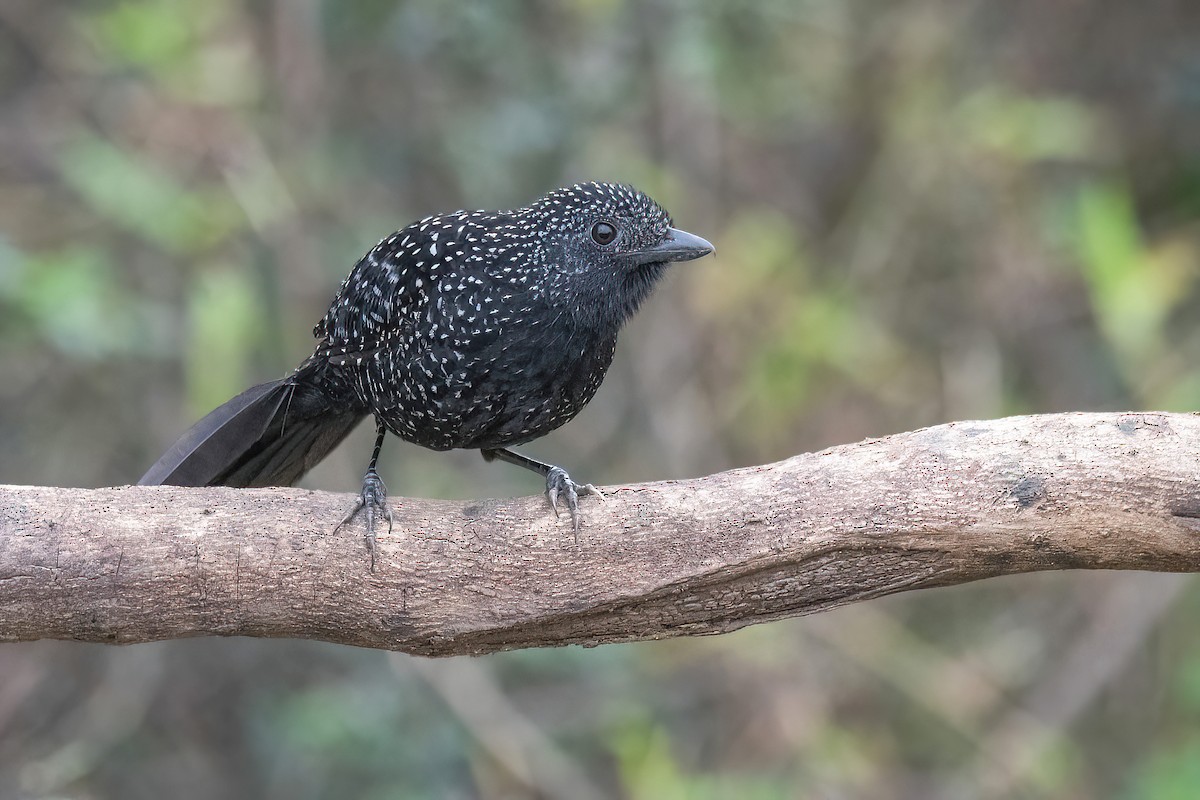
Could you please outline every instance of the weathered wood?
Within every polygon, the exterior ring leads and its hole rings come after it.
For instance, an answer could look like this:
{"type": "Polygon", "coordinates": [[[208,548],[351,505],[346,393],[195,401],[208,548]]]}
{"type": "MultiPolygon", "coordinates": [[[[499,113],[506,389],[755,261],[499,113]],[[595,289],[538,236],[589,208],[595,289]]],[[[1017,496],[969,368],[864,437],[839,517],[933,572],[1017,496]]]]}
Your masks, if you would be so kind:
{"type": "Polygon", "coordinates": [[[463,502],[393,498],[395,533],[380,535],[378,571],[372,574],[360,523],[332,532],[354,500],[348,495],[288,489],[253,490],[134,487],[89,490],[0,486],[0,642],[49,638],[124,643],[207,634],[310,638],[431,655],[478,653],[521,647],[585,644],[716,633],[906,590],[954,584],[1002,574],[1068,568],[1200,571],[1200,417],[1181,413],[1045,415],[948,424],[696,479],[607,488],[607,502],[585,499],[578,546],[567,521],[553,518],[541,497],[463,502]]]}

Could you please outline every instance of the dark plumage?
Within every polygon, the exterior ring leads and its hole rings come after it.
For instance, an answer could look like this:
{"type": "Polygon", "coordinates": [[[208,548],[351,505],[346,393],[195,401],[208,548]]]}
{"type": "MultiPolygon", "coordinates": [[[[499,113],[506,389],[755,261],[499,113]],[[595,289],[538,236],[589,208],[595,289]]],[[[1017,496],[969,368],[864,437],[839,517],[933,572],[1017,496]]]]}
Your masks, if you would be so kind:
{"type": "Polygon", "coordinates": [[[503,449],[542,436],[573,418],[593,396],[611,362],[620,328],[648,295],[669,262],[701,257],[713,249],[705,240],[672,228],[670,216],[648,196],[628,186],[588,182],[555,191],[524,208],[500,212],[474,211],[427,217],[383,239],[353,269],[313,334],[320,340],[314,353],[288,378],[248,390],[196,423],[142,478],[142,484],[263,486],[291,484],[328,453],[364,416],[375,416],[379,435],[359,507],[366,505],[371,529],[375,510],[388,514],[375,464],[385,431],[431,449],[479,448],[486,456],[520,464],[544,474],[552,505],[564,494],[577,526],[576,495],[593,489],[574,484],[564,471],[503,449]]]}

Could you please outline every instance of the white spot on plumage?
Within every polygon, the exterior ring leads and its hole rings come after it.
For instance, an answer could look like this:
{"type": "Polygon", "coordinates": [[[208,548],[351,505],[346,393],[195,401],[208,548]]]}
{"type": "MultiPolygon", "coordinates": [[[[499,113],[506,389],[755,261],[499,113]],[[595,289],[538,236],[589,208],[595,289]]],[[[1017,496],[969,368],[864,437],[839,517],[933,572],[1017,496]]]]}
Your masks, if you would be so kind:
{"type": "Polygon", "coordinates": [[[591,214],[619,220],[645,218],[661,233],[670,219],[647,198],[624,187],[577,184],[573,189],[557,190],[525,208],[502,213],[462,211],[425,219],[384,239],[386,249],[370,253],[348,278],[317,334],[334,346],[322,352],[344,351],[348,380],[363,402],[383,415],[390,429],[418,442],[444,448],[466,444],[470,424],[492,424],[507,437],[502,444],[544,433],[575,414],[599,384],[612,352],[613,334],[602,341],[579,340],[579,321],[609,302],[607,294],[592,300],[579,297],[572,276],[586,272],[586,264],[559,261],[558,250],[548,244],[559,230],[587,230],[591,214]],[[565,374],[578,375],[577,365],[585,365],[588,373],[571,378],[579,389],[563,391],[551,383],[532,389],[539,401],[513,404],[503,396],[513,388],[502,381],[517,374],[527,380],[555,381],[565,374]],[[558,352],[569,357],[569,365],[525,368],[558,352]],[[445,401],[430,402],[429,393],[438,394],[443,378],[455,388],[445,401]],[[520,424],[488,419],[499,413],[519,414],[520,424]],[[594,368],[586,365],[597,351],[603,354],[594,368]],[[426,362],[443,375],[435,383],[426,362]],[[369,364],[354,371],[350,359],[361,366],[364,352],[369,364]]]}

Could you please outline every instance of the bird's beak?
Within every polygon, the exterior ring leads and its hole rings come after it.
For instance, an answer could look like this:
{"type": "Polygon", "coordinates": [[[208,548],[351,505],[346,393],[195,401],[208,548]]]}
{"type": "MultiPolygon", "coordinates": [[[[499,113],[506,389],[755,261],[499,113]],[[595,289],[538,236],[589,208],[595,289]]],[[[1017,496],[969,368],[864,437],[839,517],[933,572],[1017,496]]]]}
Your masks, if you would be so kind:
{"type": "Polygon", "coordinates": [[[675,228],[668,228],[666,236],[657,244],[630,254],[634,261],[639,264],[693,260],[714,252],[714,246],[703,238],[675,228]]]}

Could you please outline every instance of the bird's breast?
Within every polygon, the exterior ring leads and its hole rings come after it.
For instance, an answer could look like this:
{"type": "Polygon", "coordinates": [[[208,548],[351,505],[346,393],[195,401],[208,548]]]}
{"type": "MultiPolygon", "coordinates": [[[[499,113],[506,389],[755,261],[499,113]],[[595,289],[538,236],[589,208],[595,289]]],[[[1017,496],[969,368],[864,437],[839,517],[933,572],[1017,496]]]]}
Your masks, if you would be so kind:
{"type": "Polygon", "coordinates": [[[616,336],[554,323],[566,318],[549,314],[450,314],[420,327],[425,335],[397,340],[345,366],[362,402],[382,418],[392,432],[409,441],[435,449],[500,447],[529,441],[554,430],[577,415],[598,390],[615,352],[616,336]]]}

